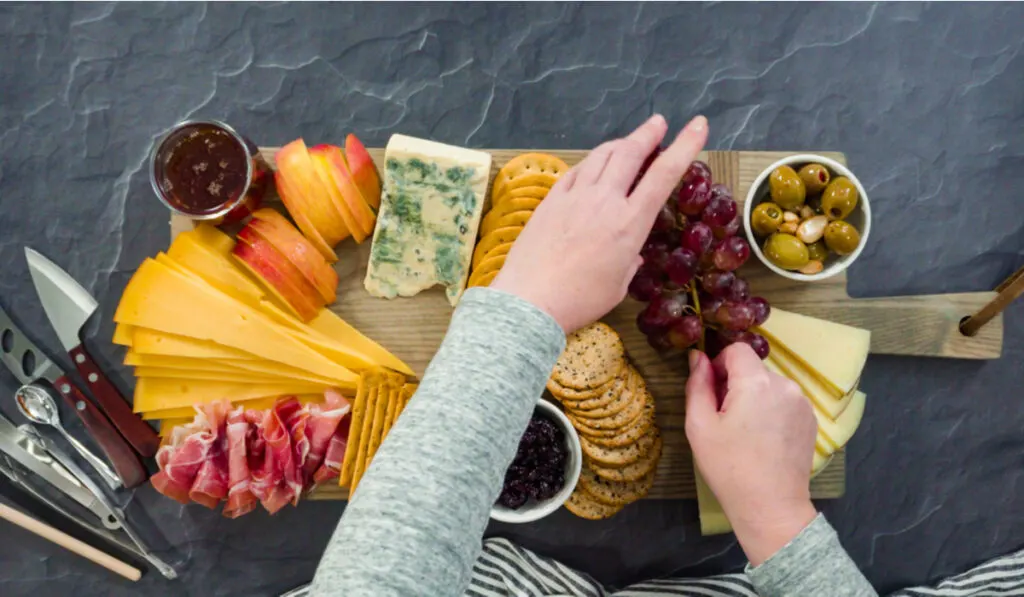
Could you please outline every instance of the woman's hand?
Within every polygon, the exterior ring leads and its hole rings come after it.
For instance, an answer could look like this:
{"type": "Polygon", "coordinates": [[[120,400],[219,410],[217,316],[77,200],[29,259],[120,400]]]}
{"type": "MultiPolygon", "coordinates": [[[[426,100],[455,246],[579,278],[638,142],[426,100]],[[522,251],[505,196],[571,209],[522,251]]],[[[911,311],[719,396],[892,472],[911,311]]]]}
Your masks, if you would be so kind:
{"type": "Polygon", "coordinates": [[[491,287],[520,296],[549,314],[569,333],[600,318],[622,301],[632,277],[641,263],[639,253],[659,211],[689,166],[704,146],[708,134],[706,118],[698,116],[687,125],[672,144],[653,163],[631,193],[631,187],[645,160],[660,144],[667,131],[667,122],[656,114],[627,137],[600,145],[560,179],[541,203],[518,238],[491,287]]]}
{"type": "Polygon", "coordinates": [[[798,535],[817,515],[810,500],[809,483],[817,426],[811,407],[795,382],[768,371],[748,344],[736,343],[728,347],[712,362],[702,352],[690,351],[690,375],[686,388],[686,432],[700,472],[718,499],[752,565],[758,566],[798,535]]]}

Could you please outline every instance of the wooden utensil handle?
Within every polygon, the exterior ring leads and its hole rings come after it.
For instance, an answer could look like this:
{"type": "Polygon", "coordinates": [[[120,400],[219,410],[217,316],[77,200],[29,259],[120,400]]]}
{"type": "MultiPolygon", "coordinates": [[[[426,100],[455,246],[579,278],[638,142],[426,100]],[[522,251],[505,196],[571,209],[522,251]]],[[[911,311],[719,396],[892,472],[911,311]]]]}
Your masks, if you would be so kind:
{"type": "Polygon", "coordinates": [[[88,544],[81,541],[0,502],[0,518],[39,536],[97,564],[129,580],[138,581],[141,577],[141,570],[130,565],[88,544]]]}
{"type": "Polygon", "coordinates": [[[1024,294],[1024,267],[1022,267],[1003,282],[996,289],[997,297],[973,314],[962,321],[960,328],[965,336],[974,336],[978,334],[979,330],[999,314],[1012,302],[1024,294]]]}
{"type": "Polygon", "coordinates": [[[104,374],[82,345],[70,349],[69,354],[77,369],[86,382],[100,408],[122,435],[141,456],[148,458],[155,456],[160,444],[159,437],[152,427],[135,414],[126,400],[104,374]]]}
{"type": "Polygon", "coordinates": [[[64,375],[53,381],[53,386],[84,424],[91,436],[103,451],[126,488],[136,487],[146,481],[148,473],[136,454],[104,415],[64,375]]]}

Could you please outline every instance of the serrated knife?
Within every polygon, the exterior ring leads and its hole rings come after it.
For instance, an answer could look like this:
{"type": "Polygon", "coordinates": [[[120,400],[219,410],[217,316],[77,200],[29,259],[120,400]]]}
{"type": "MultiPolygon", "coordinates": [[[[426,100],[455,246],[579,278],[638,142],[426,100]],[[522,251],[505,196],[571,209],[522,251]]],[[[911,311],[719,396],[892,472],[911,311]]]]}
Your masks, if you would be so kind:
{"type": "Polygon", "coordinates": [[[155,456],[161,441],[154,429],[134,413],[130,405],[86,351],[80,337],[80,330],[99,306],[94,298],[64,270],[33,249],[26,247],[25,252],[30,274],[44,310],[60,341],[94,397],[97,404],[118,430],[137,452],[147,458],[155,456]]]}

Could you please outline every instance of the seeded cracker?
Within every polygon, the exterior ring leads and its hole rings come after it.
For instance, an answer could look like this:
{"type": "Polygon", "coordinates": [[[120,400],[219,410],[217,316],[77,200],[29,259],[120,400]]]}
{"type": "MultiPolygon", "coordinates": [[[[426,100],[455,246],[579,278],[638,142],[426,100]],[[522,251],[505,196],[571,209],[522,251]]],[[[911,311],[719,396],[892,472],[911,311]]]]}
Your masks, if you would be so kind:
{"type": "Polygon", "coordinates": [[[621,510],[624,506],[609,506],[598,501],[578,486],[566,502],[565,507],[571,512],[577,516],[589,520],[600,520],[609,518],[621,510]]]}
{"type": "Polygon", "coordinates": [[[621,340],[616,332],[605,324],[599,322],[578,330],[568,336],[565,350],[556,363],[551,376],[557,383],[568,388],[587,389],[599,387],[615,377],[624,365],[624,348],[621,340]]]}
{"type": "Polygon", "coordinates": [[[635,408],[642,408],[643,397],[637,394],[637,381],[633,376],[627,375],[625,382],[621,385],[619,395],[606,405],[589,410],[577,409],[573,408],[571,413],[574,417],[579,418],[582,424],[593,427],[594,420],[610,418],[628,409],[633,407],[634,403],[639,403],[635,408]]]}
{"type": "Polygon", "coordinates": [[[654,444],[660,437],[657,427],[652,427],[644,436],[634,443],[619,447],[606,447],[595,443],[585,436],[580,436],[581,447],[591,466],[595,467],[619,468],[627,466],[641,459],[650,451],[654,444]]]}
{"type": "Polygon", "coordinates": [[[654,399],[648,393],[646,398],[647,402],[644,407],[643,412],[635,421],[626,427],[611,432],[605,431],[600,434],[591,434],[583,432],[591,443],[610,448],[621,447],[634,443],[642,437],[654,426],[655,412],[654,399]]]}
{"type": "Polygon", "coordinates": [[[600,477],[591,469],[584,467],[581,473],[578,485],[597,501],[610,506],[622,506],[641,499],[646,496],[653,484],[654,476],[653,471],[638,481],[628,482],[617,482],[609,481],[600,477]]]}
{"type": "Polygon", "coordinates": [[[636,481],[654,472],[660,460],[663,444],[662,439],[658,436],[648,454],[635,462],[626,466],[617,468],[604,466],[591,462],[588,465],[598,476],[610,481],[627,482],[636,481]]]}
{"type": "Polygon", "coordinates": [[[579,390],[562,386],[550,378],[547,385],[548,390],[564,404],[566,408],[573,410],[588,410],[606,405],[617,397],[625,387],[628,369],[623,368],[619,375],[605,384],[596,388],[584,390],[579,390]]]}

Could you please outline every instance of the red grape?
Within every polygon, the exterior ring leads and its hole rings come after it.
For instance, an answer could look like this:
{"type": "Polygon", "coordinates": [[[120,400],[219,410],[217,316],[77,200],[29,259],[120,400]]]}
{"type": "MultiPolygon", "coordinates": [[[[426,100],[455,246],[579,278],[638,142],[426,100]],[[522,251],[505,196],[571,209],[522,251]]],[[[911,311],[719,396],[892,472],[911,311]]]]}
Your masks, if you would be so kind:
{"type": "Polygon", "coordinates": [[[727,298],[734,301],[745,301],[750,297],[749,283],[744,279],[737,277],[730,288],[727,298]]]}
{"type": "Polygon", "coordinates": [[[660,294],[663,288],[663,275],[655,267],[648,265],[644,265],[639,268],[630,283],[628,291],[633,298],[640,301],[649,301],[660,294]]]}
{"type": "Polygon", "coordinates": [[[643,259],[645,264],[657,269],[664,269],[667,262],[670,249],[670,245],[665,241],[653,239],[653,235],[645,244],[641,250],[640,254],[643,259]]]}
{"type": "Polygon", "coordinates": [[[731,272],[710,271],[701,275],[701,284],[705,291],[713,296],[724,297],[729,291],[736,276],[731,272]]]}
{"type": "Polygon", "coordinates": [[[769,356],[770,350],[770,346],[766,339],[758,333],[749,332],[749,337],[745,340],[752,347],[757,355],[763,360],[769,356]]]}
{"type": "Polygon", "coordinates": [[[652,230],[658,232],[668,231],[674,229],[676,225],[676,214],[670,204],[666,203],[659,212],[654,223],[652,230]]]}
{"type": "Polygon", "coordinates": [[[639,330],[644,334],[648,336],[664,333],[667,328],[664,326],[650,320],[651,316],[646,308],[639,312],[636,318],[636,323],[639,330]]]}
{"type": "Polygon", "coordinates": [[[753,325],[758,326],[762,325],[768,318],[770,314],[770,306],[767,300],[762,297],[752,297],[747,301],[751,308],[754,314],[754,320],[753,325]]]}
{"type": "Polygon", "coordinates": [[[702,177],[708,180],[709,184],[712,180],[712,173],[710,167],[705,162],[698,160],[694,160],[690,165],[685,173],[682,180],[687,181],[696,176],[702,177]]]}
{"type": "Polygon", "coordinates": [[[665,271],[672,282],[679,286],[684,286],[692,280],[696,273],[698,262],[697,256],[690,250],[683,248],[676,248],[669,255],[665,267],[665,271]]]}
{"type": "Polygon", "coordinates": [[[677,323],[669,329],[667,337],[674,347],[680,349],[685,349],[697,343],[701,337],[703,330],[703,325],[700,318],[694,315],[689,315],[684,317],[677,323]]]}
{"type": "Polygon", "coordinates": [[[688,215],[696,215],[701,213],[708,204],[710,197],[710,179],[699,176],[693,176],[687,180],[685,179],[679,189],[677,196],[677,205],[679,212],[688,215]]]}
{"type": "Polygon", "coordinates": [[[684,310],[688,302],[685,294],[672,294],[670,295],[661,295],[656,297],[648,304],[643,313],[646,320],[646,324],[653,328],[663,327],[666,328],[674,324],[683,316],[684,310]]]}
{"type": "Polygon", "coordinates": [[[744,264],[748,258],[750,253],[750,249],[746,240],[742,238],[733,236],[724,239],[714,252],[713,257],[713,261],[716,268],[725,271],[734,271],[744,264]]]}
{"type": "Polygon", "coordinates": [[[713,228],[713,232],[716,238],[721,239],[725,239],[736,235],[741,225],[741,217],[739,214],[729,223],[725,227],[713,228]]]}
{"type": "Polygon", "coordinates": [[[719,309],[724,302],[724,299],[710,296],[709,297],[700,299],[701,313],[703,319],[707,322],[712,323],[716,322],[716,316],[719,309]]]}
{"type": "Polygon", "coordinates": [[[731,199],[719,197],[708,202],[702,213],[702,221],[707,224],[713,229],[718,228],[722,228],[730,224],[737,215],[737,204],[731,199]]]}
{"type": "Polygon", "coordinates": [[[716,314],[716,321],[728,330],[733,330],[738,331],[745,330],[751,326],[753,321],[753,313],[751,308],[744,302],[726,301],[718,310],[716,314]]]}
{"type": "Polygon", "coordinates": [[[733,199],[732,193],[729,188],[725,185],[721,183],[717,183],[712,185],[709,192],[710,194],[710,198],[714,199],[718,197],[721,197],[729,199],[733,199]]]}
{"type": "Polygon", "coordinates": [[[672,345],[666,333],[659,333],[647,336],[647,340],[650,346],[659,352],[663,352],[671,349],[672,345]]]}
{"type": "Polygon", "coordinates": [[[698,256],[703,256],[713,244],[714,240],[713,233],[710,227],[706,224],[702,222],[696,222],[682,231],[680,242],[681,246],[691,251],[698,256]]]}

